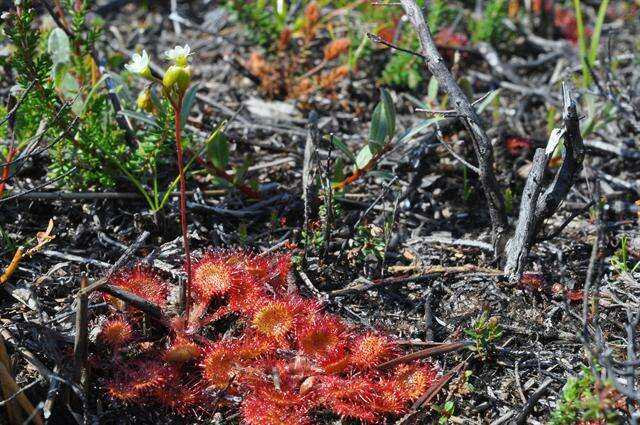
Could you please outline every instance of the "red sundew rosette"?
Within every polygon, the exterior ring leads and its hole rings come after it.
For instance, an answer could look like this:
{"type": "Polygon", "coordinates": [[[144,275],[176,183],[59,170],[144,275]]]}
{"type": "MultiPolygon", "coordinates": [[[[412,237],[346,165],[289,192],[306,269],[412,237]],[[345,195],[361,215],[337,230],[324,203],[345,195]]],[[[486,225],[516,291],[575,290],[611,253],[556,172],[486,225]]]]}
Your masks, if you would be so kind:
{"type": "Polygon", "coordinates": [[[239,379],[245,394],[245,398],[241,407],[241,413],[244,420],[250,424],[311,424],[308,413],[314,405],[313,400],[308,394],[301,394],[301,385],[303,381],[300,376],[293,373],[291,364],[287,360],[270,357],[256,362],[239,379]]]}
{"type": "Polygon", "coordinates": [[[200,363],[200,367],[203,380],[209,387],[220,390],[227,388],[234,377],[236,373],[236,367],[238,360],[238,356],[234,342],[228,341],[218,341],[206,349],[203,355],[200,363]]]}
{"type": "Polygon", "coordinates": [[[191,416],[195,414],[212,412],[216,409],[217,405],[213,403],[212,397],[207,394],[206,389],[202,382],[194,382],[184,383],[177,379],[176,380],[156,389],[153,394],[153,398],[160,404],[169,410],[181,416],[191,416]]]}
{"type": "Polygon", "coordinates": [[[307,300],[295,295],[288,295],[288,296],[269,299],[263,299],[251,318],[251,327],[266,337],[270,338],[279,345],[280,348],[289,349],[296,329],[307,321],[311,317],[317,314],[320,305],[314,301],[307,300]]]}
{"type": "Polygon", "coordinates": [[[110,319],[103,324],[99,334],[98,335],[98,340],[114,349],[122,347],[133,339],[133,330],[130,323],[125,319],[117,316],[110,319]]]}
{"type": "Polygon", "coordinates": [[[311,314],[310,316],[301,321],[295,332],[296,336],[297,347],[300,352],[306,355],[316,358],[323,358],[337,351],[344,351],[345,346],[345,342],[348,338],[347,328],[339,319],[334,316],[327,314],[311,314]]]}
{"type": "Polygon", "coordinates": [[[376,335],[372,333],[356,336],[350,344],[350,361],[352,366],[359,370],[369,370],[386,361],[391,359],[397,352],[397,345],[390,337],[381,335],[376,335]]]}
{"type": "Polygon", "coordinates": [[[163,355],[164,360],[170,363],[177,364],[181,364],[191,362],[197,360],[202,354],[202,348],[197,343],[186,337],[178,335],[179,336],[174,337],[170,345],[165,351],[163,355]]]}
{"type": "Polygon", "coordinates": [[[378,414],[371,409],[371,403],[377,395],[378,386],[374,380],[368,377],[358,376],[349,378],[345,378],[334,376],[326,376],[321,378],[317,388],[318,396],[318,403],[342,417],[347,417],[357,419],[364,422],[376,422],[379,418],[378,414]]]}
{"type": "MultiPolygon", "coordinates": [[[[168,294],[168,284],[150,269],[141,265],[139,265],[132,269],[121,271],[116,273],[109,279],[109,283],[155,304],[160,306],[164,306],[166,302],[168,294]]],[[[121,309],[124,307],[124,302],[110,295],[106,294],[104,296],[105,300],[121,309]]]]}
{"type": "Polygon", "coordinates": [[[427,389],[436,382],[438,375],[438,369],[430,364],[414,364],[401,365],[395,368],[392,375],[388,380],[393,382],[393,386],[399,390],[401,396],[405,401],[412,402],[416,400],[426,393],[427,389]]]}
{"type": "Polygon", "coordinates": [[[248,256],[245,268],[246,273],[252,277],[262,285],[267,286],[278,295],[285,295],[287,287],[287,280],[291,267],[291,254],[286,254],[277,253],[263,256],[248,256]]]}
{"type": "Polygon", "coordinates": [[[158,361],[134,361],[124,369],[116,372],[116,378],[108,382],[106,386],[107,391],[111,398],[123,401],[133,401],[151,395],[155,389],[159,388],[167,382],[173,380],[178,372],[174,367],[167,366],[158,361]]]}

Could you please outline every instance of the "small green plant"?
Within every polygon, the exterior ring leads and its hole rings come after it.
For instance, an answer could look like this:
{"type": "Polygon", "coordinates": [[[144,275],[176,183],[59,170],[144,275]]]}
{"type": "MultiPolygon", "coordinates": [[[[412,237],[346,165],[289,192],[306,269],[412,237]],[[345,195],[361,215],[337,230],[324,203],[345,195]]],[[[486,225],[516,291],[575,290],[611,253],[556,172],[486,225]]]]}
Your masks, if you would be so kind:
{"type": "Polygon", "coordinates": [[[503,192],[505,208],[505,210],[507,214],[512,214],[514,205],[513,204],[513,192],[511,188],[505,188],[503,192]]]}
{"type": "Polygon", "coordinates": [[[589,68],[593,68],[597,56],[602,30],[606,16],[609,0],[603,0],[600,4],[595,25],[589,46],[587,46],[587,38],[585,30],[583,15],[582,11],[581,0],[574,0],[573,2],[576,18],[578,41],[580,60],[582,71],[582,82],[584,87],[590,87],[592,82],[591,74],[589,68]]]}
{"type": "Polygon", "coordinates": [[[486,4],[483,16],[479,21],[472,21],[470,27],[473,41],[485,41],[495,45],[506,40],[510,33],[504,22],[507,17],[507,8],[508,4],[507,0],[491,0],[486,4]]]}
{"type": "MultiPolygon", "coordinates": [[[[425,69],[423,61],[417,56],[401,52],[394,52],[386,65],[382,76],[385,83],[392,86],[400,87],[404,87],[414,90],[424,81],[425,69]]],[[[455,11],[443,0],[437,0],[429,2],[428,14],[427,18],[431,32],[436,34],[455,17],[455,11]]],[[[399,38],[401,40],[407,40],[401,43],[402,47],[412,51],[418,51],[420,46],[418,41],[413,31],[405,25],[405,29],[399,38]]]]}
{"type": "Polygon", "coordinates": [[[570,377],[562,390],[561,397],[552,414],[552,425],[570,425],[585,421],[596,421],[603,424],[619,424],[620,416],[616,411],[617,403],[623,400],[610,383],[606,382],[597,382],[591,370],[585,367],[579,377],[570,377]]]}
{"type": "Polygon", "coordinates": [[[629,239],[625,234],[621,239],[619,248],[615,252],[611,259],[611,266],[619,273],[632,273],[636,271],[640,265],[640,261],[634,265],[630,267],[629,250],[629,239]]]}
{"type": "Polygon", "coordinates": [[[473,341],[473,345],[469,348],[476,353],[476,355],[482,358],[486,358],[491,345],[501,338],[502,334],[502,331],[499,325],[499,319],[496,317],[489,317],[487,311],[484,311],[478,319],[473,323],[472,327],[464,331],[473,341]]]}
{"type": "Polygon", "coordinates": [[[455,409],[455,403],[450,400],[441,405],[437,404],[433,405],[433,410],[440,415],[438,419],[438,425],[445,425],[449,423],[449,419],[453,416],[455,409]]]}
{"type": "Polygon", "coordinates": [[[379,259],[383,258],[385,250],[385,242],[383,230],[376,226],[372,225],[367,226],[365,225],[359,225],[355,230],[355,234],[353,239],[354,243],[353,245],[358,251],[358,256],[362,259],[368,256],[372,255],[379,259]]]}
{"type": "MultiPolygon", "coordinates": [[[[396,112],[392,97],[385,89],[380,90],[381,95],[380,100],[373,111],[368,143],[364,146],[356,153],[352,152],[346,144],[336,137],[331,137],[331,141],[335,147],[339,149],[353,165],[353,171],[348,175],[346,175],[342,181],[335,181],[332,186],[336,191],[343,191],[351,184],[363,177],[373,170],[385,153],[389,151],[391,147],[391,142],[396,133],[396,112]]],[[[339,174],[343,175],[342,165],[340,165],[339,174]]]]}

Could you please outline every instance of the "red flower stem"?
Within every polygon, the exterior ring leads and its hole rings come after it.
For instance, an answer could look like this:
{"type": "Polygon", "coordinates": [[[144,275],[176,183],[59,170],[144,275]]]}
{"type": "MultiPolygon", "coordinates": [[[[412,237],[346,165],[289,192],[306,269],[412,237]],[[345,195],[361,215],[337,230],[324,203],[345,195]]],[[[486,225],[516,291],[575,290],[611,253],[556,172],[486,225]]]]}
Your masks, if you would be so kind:
{"type": "Polygon", "coordinates": [[[12,138],[5,164],[3,166],[2,176],[0,178],[0,197],[4,192],[6,183],[9,178],[10,167],[10,163],[11,163],[15,155],[16,151],[14,147],[13,140],[12,138]]]}
{"type": "Polygon", "coordinates": [[[180,216],[183,239],[183,243],[186,260],[185,264],[187,276],[185,310],[185,317],[189,318],[191,295],[191,260],[189,244],[188,231],[186,204],[186,182],[184,170],[183,152],[181,134],[181,120],[182,98],[181,96],[174,108],[175,116],[175,135],[177,156],[177,160],[179,169],[180,195],[180,216]]]}

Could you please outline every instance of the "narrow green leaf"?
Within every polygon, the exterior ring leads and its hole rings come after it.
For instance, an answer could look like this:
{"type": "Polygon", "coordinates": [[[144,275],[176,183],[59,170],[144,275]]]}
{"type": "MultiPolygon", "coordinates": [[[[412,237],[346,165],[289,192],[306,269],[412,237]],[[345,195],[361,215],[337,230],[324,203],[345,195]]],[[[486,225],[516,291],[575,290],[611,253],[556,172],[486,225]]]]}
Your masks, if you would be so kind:
{"type": "Polygon", "coordinates": [[[248,170],[250,166],[250,162],[249,158],[246,158],[242,165],[236,168],[235,171],[234,179],[233,179],[235,184],[240,184],[244,181],[246,173],[248,170]]]}
{"type": "Polygon", "coordinates": [[[355,162],[356,161],[356,157],[354,154],[342,140],[335,136],[331,136],[330,138],[334,146],[340,150],[344,155],[348,157],[351,162],[355,162]]]}
{"type": "Polygon", "coordinates": [[[381,89],[381,97],[380,101],[376,106],[372,115],[371,127],[369,134],[369,140],[380,146],[384,145],[386,143],[392,138],[395,133],[396,121],[396,113],[392,98],[386,90],[381,89]]]}
{"type": "Polygon", "coordinates": [[[476,105],[476,109],[478,113],[479,114],[483,112],[493,101],[500,92],[501,88],[496,90],[492,91],[489,95],[478,104],[476,105]]]}
{"type": "Polygon", "coordinates": [[[207,150],[209,158],[213,164],[217,169],[224,170],[228,166],[229,160],[229,146],[227,138],[224,132],[224,126],[219,126],[209,137],[207,141],[207,150]]]}
{"type": "Polygon", "coordinates": [[[192,85],[187,92],[184,97],[183,102],[181,113],[181,122],[182,130],[184,130],[187,120],[196,97],[197,92],[199,88],[199,84],[195,83],[197,84],[192,85]]]}
{"type": "Polygon", "coordinates": [[[356,158],[356,165],[358,169],[362,169],[372,160],[374,155],[369,144],[368,144],[362,148],[359,152],[356,158]]]}
{"type": "Polygon", "coordinates": [[[395,106],[392,98],[390,94],[385,90],[381,88],[381,101],[384,107],[384,112],[387,123],[387,132],[386,136],[387,136],[389,140],[393,137],[396,127],[396,115],[395,106]]]}
{"type": "Polygon", "coordinates": [[[593,66],[595,62],[600,42],[601,34],[606,14],[608,8],[609,0],[603,0],[599,7],[597,18],[590,44],[589,54],[588,57],[589,65],[593,66]]]}
{"type": "Polygon", "coordinates": [[[161,127],[157,122],[155,118],[147,114],[136,111],[128,110],[123,110],[119,112],[119,114],[127,116],[133,119],[152,126],[156,128],[160,129],[161,127]]]}
{"type": "Polygon", "coordinates": [[[432,76],[429,82],[428,87],[427,96],[430,101],[435,101],[438,93],[439,88],[439,84],[436,78],[432,76]]]}

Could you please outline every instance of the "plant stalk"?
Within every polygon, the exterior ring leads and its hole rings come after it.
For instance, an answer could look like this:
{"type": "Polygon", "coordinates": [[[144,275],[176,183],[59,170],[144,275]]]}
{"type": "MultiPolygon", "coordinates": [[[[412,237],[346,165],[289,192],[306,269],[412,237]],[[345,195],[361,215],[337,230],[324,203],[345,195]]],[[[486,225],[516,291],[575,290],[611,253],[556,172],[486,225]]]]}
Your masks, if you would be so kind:
{"type": "Polygon", "coordinates": [[[185,254],[185,266],[187,275],[185,309],[185,316],[189,319],[191,296],[190,298],[191,284],[191,258],[189,244],[186,205],[186,181],[184,169],[183,152],[181,133],[181,120],[182,96],[178,101],[174,109],[175,115],[175,136],[180,185],[179,189],[180,195],[180,206],[179,204],[181,226],[183,238],[183,243],[185,254]]]}

